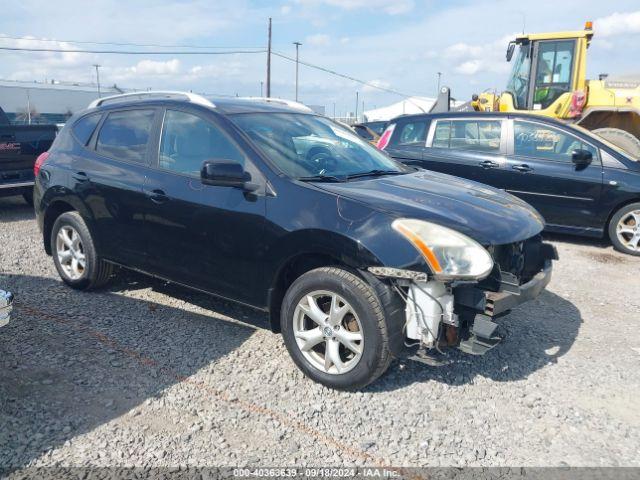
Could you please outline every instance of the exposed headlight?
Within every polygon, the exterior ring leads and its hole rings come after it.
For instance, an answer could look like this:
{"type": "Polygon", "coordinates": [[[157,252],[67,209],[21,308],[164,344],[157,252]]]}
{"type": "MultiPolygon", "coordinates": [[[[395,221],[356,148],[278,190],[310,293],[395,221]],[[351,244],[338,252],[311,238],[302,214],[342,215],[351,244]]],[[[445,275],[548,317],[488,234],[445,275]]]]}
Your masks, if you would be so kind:
{"type": "Polygon", "coordinates": [[[472,239],[460,233],[448,228],[421,220],[409,219],[397,219],[392,223],[392,227],[410,241],[423,256],[429,265],[435,277],[442,279],[481,279],[486,277],[491,271],[493,267],[493,259],[486,249],[472,239]]]}

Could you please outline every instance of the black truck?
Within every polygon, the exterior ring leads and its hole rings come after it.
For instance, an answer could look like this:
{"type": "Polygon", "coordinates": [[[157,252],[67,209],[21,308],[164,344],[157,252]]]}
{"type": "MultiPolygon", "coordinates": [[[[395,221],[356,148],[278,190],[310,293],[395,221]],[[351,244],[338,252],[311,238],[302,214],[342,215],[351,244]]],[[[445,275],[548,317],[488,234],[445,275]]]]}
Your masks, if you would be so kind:
{"type": "Polygon", "coordinates": [[[49,149],[57,133],[57,125],[12,125],[4,111],[0,107],[0,197],[15,195],[22,195],[27,203],[32,204],[34,179],[33,167],[36,159],[39,155],[49,149]]]}

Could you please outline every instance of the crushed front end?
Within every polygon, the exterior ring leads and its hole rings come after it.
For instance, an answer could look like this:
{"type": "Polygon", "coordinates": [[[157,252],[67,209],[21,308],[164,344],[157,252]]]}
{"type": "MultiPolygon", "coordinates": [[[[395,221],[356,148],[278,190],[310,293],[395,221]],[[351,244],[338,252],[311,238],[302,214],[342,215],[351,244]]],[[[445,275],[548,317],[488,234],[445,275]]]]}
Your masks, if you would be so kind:
{"type": "Polygon", "coordinates": [[[447,347],[456,347],[469,354],[482,355],[500,342],[501,338],[496,331],[498,325],[494,320],[506,314],[514,307],[537,297],[551,281],[552,261],[558,258],[556,247],[543,242],[540,234],[524,241],[488,247],[487,251],[491,257],[493,265],[488,274],[480,279],[439,278],[435,275],[421,274],[417,272],[407,272],[401,275],[396,269],[370,268],[371,272],[380,277],[389,277],[395,290],[406,301],[405,318],[405,344],[416,360],[425,359],[430,351],[435,352],[447,347]]]}

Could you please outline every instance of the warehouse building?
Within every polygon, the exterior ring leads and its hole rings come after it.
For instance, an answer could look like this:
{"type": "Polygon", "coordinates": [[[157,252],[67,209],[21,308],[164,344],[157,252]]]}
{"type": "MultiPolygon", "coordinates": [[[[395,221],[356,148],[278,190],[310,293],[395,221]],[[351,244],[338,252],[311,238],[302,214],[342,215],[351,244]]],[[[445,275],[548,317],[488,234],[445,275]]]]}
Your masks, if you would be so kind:
{"type": "MultiPolygon", "coordinates": [[[[52,123],[59,124],[64,123],[72,114],[85,108],[92,101],[98,98],[97,86],[89,84],[79,84],[52,82],[25,82],[0,80],[0,106],[13,124],[48,124],[52,123]]],[[[101,87],[101,96],[123,93],[122,88],[114,87],[101,87]]]]}

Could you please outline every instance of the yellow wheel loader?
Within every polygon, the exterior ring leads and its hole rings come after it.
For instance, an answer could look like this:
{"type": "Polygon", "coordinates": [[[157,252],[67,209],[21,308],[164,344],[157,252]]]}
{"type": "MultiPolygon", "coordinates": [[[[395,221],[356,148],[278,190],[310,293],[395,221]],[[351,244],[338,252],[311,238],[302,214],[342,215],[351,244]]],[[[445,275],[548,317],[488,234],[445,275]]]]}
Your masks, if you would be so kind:
{"type": "Polygon", "coordinates": [[[640,157],[640,79],[610,80],[606,74],[601,74],[599,80],[586,80],[587,50],[594,34],[591,22],[586,22],[585,30],[538,34],[520,35],[508,44],[506,56],[508,62],[515,56],[510,77],[504,92],[498,95],[494,92],[487,92],[473,96],[471,106],[478,111],[494,111],[528,113],[552,117],[579,125],[597,134],[636,157],[640,157]]]}

